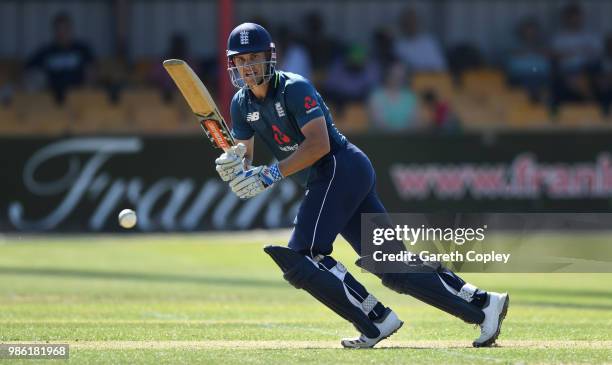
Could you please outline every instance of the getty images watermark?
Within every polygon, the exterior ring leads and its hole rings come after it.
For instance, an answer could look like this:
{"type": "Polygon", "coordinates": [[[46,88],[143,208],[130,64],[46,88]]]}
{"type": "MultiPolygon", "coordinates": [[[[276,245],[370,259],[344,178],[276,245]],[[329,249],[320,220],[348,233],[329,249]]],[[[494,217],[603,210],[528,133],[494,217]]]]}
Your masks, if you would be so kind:
{"type": "Polygon", "coordinates": [[[360,265],[368,271],[377,273],[413,271],[441,264],[458,271],[467,272],[612,272],[612,213],[526,213],[460,214],[403,214],[362,214],[362,220],[360,265]]]}
{"type": "Polygon", "coordinates": [[[69,360],[69,345],[67,344],[30,343],[18,343],[4,344],[0,343],[0,359],[22,360],[29,359],[45,359],[49,360],[54,359],[60,359],[69,360]]]}
{"type": "MultiPolygon", "coordinates": [[[[373,246],[380,246],[388,241],[402,242],[410,248],[420,242],[442,242],[462,246],[467,243],[484,242],[487,225],[477,228],[451,228],[427,227],[423,224],[419,227],[411,227],[405,224],[387,228],[373,228],[372,240],[373,246]]],[[[492,251],[488,252],[480,252],[473,250],[462,251],[457,249],[447,252],[433,252],[426,249],[418,252],[413,252],[407,249],[396,252],[385,253],[382,249],[373,251],[372,257],[375,262],[396,261],[411,263],[428,262],[479,262],[485,264],[491,262],[501,262],[507,264],[512,254],[492,251]]]]}

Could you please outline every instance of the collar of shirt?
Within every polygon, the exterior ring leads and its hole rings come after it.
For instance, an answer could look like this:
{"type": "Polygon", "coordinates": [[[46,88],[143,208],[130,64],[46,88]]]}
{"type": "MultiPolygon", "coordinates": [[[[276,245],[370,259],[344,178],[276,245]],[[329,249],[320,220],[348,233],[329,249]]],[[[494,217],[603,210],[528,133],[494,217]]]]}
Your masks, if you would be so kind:
{"type": "Polygon", "coordinates": [[[248,87],[247,89],[247,93],[249,96],[249,102],[253,102],[258,104],[262,104],[271,97],[273,97],[278,87],[279,81],[279,74],[276,70],[274,74],[274,75],[268,82],[268,87],[267,91],[266,96],[265,98],[261,100],[256,97],[248,87]]]}

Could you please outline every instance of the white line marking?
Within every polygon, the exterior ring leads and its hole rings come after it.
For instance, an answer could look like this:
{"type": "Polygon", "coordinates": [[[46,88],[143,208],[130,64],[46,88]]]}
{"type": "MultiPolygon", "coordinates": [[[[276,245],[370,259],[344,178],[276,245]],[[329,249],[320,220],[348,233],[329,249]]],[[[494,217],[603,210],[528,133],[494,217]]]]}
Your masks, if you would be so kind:
{"type": "Polygon", "coordinates": [[[328,192],[330,188],[335,176],[336,166],[336,160],[334,155],[332,155],[334,163],[334,167],[331,179],[325,194],[324,197],[315,225],[311,245],[310,252],[312,257],[314,258],[313,252],[313,248],[316,236],[318,222],[324,206],[328,192]]]}
{"type": "MultiPolygon", "coordinates": [[[[117,349],[189,349],[193,350],[202,349],[297,349],[320,348],[341,348],[340,341],[320,340],[312,341],[290,340],[224,340],[178,341],[174,340],[146,341],[115,340],[105,341],[74,341],[58,340],[55,342],[68,343],[71,348],[80,349],[110,350],[117,349]]],[[[498,346],[491,349],[552,349],[612,349],[612,341],[558,340],[498,340],[498,346]]],[[[472,348],[471,341],[465,340],[384,340],[376,348],[388,348],[437,349],[445,349],[453,355],[459,355],[458,349],[465,349],[471,352],[462,355],[477,358],[488,358],[477,353],[481,350],[472,348]]],[[[16,343],[24,341],[2,341],[6,344],[16,343]]],[[[44,341],[28,341],[28,343],[47,343],[44,341]]]]}

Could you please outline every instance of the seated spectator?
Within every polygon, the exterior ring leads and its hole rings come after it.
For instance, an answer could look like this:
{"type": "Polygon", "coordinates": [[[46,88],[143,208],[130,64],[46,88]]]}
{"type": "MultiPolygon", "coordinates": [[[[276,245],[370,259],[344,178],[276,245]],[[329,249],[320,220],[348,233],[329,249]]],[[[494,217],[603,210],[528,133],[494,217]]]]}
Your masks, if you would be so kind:
{"type": "Polygon", "coordinates": [[[93,71],[92,67],[94,60],[90,47],[85,43],[73,39],[73,26],[71,18],[67,14],[61,13],[54,17],[52,25],[53,33],[54,38],[51,43],[40,48],[31,58],[25,66],[29,69],[39,69],[45,74],[47,85],[51,90],[57,102],[61,103],[64,101],[66,93],[71,89],[93,81],[93,71]]]}
{"type": "Polygon", "coordinates": [[[279,69],[301,75],[307,79],[311,79],[311,59],[307,49],[301,44],[295,35],[288,26],[281,26],[278,31],[277,40],[277,52],[280,60],[279,69]]]}
{"type": "Polygon", "coordinates": [[[314,11],[307,14],[303,19],[304,25],[304,33],[302,36],[302,44],[304,44],[311,58],[312,67],[314,71],[321,71],[326,69],[333,61],[341,56],[340,42],[327,35],[325,23],[323,18],[319,12],[314,11]]]}
{"type": "Polygon", "coordinates": [[[582,11],[578,4],[570,4],[562,10],[562,28],[553,39],[552,45],[554,56],[553,108],[557,107],[563,101],[584,101],[592,97],[593,85],[591,85],[593,71],[601,52],[601,38],[585,29],[582,11]]]}
{"type": "Polygon", "coordinates": [[[459,79],[463,72],[470,70],[478,69],[484,66],[483,56],[477,46],[468,42],[464,42],[456,45],[451,48],[448,53],[448,59],[450,71],[455,79],[459,79]]]}
{"type": "Polygon", "coordinates": [[[406,130],[414,127],[417,122],[417,98],[407,85],[407,77],[405,67],[400,63],[396,63],[388,69],[383,84],[374,90],[370,95],[368,105],[371,118],[374,126],[377,130],[392,131],[406,130]]]}
{"type": "Polygon", "coordinates": [[[603,57],[598,68],[597,85],[597,92],[603,111],[606,115],[610,114],[612,103],[612,34],[609,34],[606,39],[603,57]]]}
{"type": "Polygon", "coordinates": [[[114,103],[119,101],[122,90],[127,86],[130,73],[130,64],[124,47],[118,47],[116,54],[111,58],[99,62],[98,69],[98,81],[103,88],[107,91],[110,100],[114,103]]]}
{"type": "Polygon", "coordinates": [[[563,73],[568,74],[580,72],[593,65],[601,54],[602,44],[599,36],[584,29],[584,22],[582,10],[578,4],[570,4],[563,9],[562,14],[562,29],[555,36],[552,44],[555,55],[558,61],[559,70],[563,73]]]}
{"type": "Polygon", "coordinates": [[[345,104],[349,102],[361,102],[365,101],[372,90],[377,84],[379,79],[379,74],[376,66],[372,61],[368,62],[366,50],[361,45],[352,45],[345,56],[333,63],[328,72],[324,85],[326,99],[333,103],[337,106],[339,112],[345,104]]]}
{"type": "MultiPolygon", "coordinates": [[[[187,62],[194,71],[197,74],[201,77],[204,76],[199,74],[199,69],[197,61],[191,56],[187,39],[182,34],[176,33],[170,37],[168,48],[163,59],[181,59],[187,62]]],[[[151,72],[151,78],[153,82],[160,90],[165,100],[170,100],[176,93],[176,87],[172,79],[168,75],[161,62],[157,62],[151,72]]]]}
{"type": "Polygon", "coordinates": [[[432,90],[424,92],[423,97],[422,109],[421,114],[423,115],[425,124],[435,131],[445,133],[455,133],[460,131],[460,124],[456,117],[451,110],[450,104],[446,101],[439,99],[438,95],[432,90]]]}
{"type": "Polygon", "coordinates": [[[397,57],[395,55],[395,41],[392,32],[386,28],[378,28],[374,30],[371,42],[372,58],[373,61],[377,66],[381,74],[393,65],[397,61],[397,57]]]}
{"type": "Polygon", "coordinates": [[[525,88],[534,102],[542,100],[542,91],[549,86],[551,70],[550,68],[549,53],[543,43],[540,26],[535,19],[528,19],[521,22],[518,27],[516,33],[518,42],[515,48],[510,51],[507,66],[508,76],[511,84],[520,86],[525,88]]]}
{"type": "Polygon", "coordinates": [[[442,49],[437,40],[430,34],[423,32],[419,29],[418,16],[414,9],[407,8],[401,12],[399,19],[399,26],[400,34],[395,44],[395,52],[397,56],[411,72],[440,71],[445,71],[447,67],[442,49]]]}

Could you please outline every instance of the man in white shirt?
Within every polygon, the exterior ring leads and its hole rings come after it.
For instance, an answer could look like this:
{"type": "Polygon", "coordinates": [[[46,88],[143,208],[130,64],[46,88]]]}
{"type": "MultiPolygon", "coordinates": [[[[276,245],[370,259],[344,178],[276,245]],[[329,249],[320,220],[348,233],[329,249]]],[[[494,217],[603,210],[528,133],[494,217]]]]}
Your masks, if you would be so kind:
{"type": "Polygon", "coordinates": [[[584,29],[582,9],[576,4],[570,4],[562,10],[562,19],[563,27],[555,36],[552,43],[553,49],[558,59],[560,71],[564,73],[570,73],[581,72],[587,67],[596,62],[602,51],[602,42],[599,36],[584,29]]]}
{"type": "Polygon", "coordinates": [[[601,54],[602,49],[601,38],[597,35],[590,32],[584,28],[583,14],[579,4],[570,4],[563,8],[561,16],[562,27],[552,40],[555,76],[553,80],[552,97],[552,106],[555,110],[564,102],[581,102],[594,99],[594,69],[601,54]]]}
{"type": "Polygon", "coordinates": [[[441,71],[446,71],[447,65],[440,44],[432,35],[420,31],[417,15],[414,9],[408,8],[400,13],[399,22],[399,26],[400,34],[395,46],[395,51],[397,56],[412,72],[441,71]]]}

